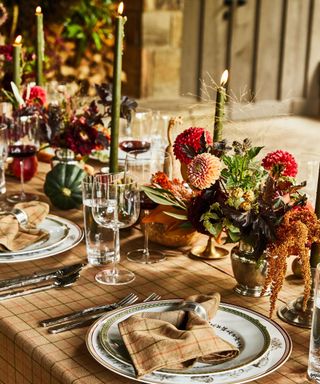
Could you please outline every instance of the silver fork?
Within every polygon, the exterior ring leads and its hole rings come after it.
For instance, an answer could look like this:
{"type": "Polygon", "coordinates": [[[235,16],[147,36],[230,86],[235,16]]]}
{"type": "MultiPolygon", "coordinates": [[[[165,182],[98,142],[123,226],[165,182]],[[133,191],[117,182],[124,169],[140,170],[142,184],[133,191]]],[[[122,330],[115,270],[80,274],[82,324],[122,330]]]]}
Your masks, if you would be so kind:
{"type": "Polygon", "coordinates": [[[138,296],[132,293],[131,293],[119,301],[115,303],[98,306],[88,308],[78,311],[66,314],[66,315],[56,317],[48,319],[42,320],[39,324],[44,327],[52,326],[72,320],[75,320],[82,317],[93,314],[97,314],[106,311],[110,311],[119,307],[132,304],[138,300],[138,296]]]}
{"type": "MultiPolygon", "coordinates": [[[[97,313],[99,314],[94,314],[87,318],[79,321],[73,321],[66,324],[60,325],[53,327],[49,328],[48,331],[50,333],[55,334],[70,330],[77,328],[80,328],[85,327],[90,325],[97,319],[103,315],[105,313],[97,313]]],[[[147,298],[143,300],[143,302],[156,301],[161,299],[161,296],[154,293],[151,293],[147,298]]],[[[130,304],[125,304],[128,305],[130,304]]]]}

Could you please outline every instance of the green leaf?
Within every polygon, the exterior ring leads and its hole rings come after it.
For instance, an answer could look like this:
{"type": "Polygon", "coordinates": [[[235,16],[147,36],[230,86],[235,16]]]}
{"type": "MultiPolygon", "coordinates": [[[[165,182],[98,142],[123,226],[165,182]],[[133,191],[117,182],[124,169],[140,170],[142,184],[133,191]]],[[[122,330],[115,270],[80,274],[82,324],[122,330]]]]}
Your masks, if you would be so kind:
{"type": "Polygon", "coordinates": [[[96,46],[97,50],[99,50],[100,51],[102,47],[101,42],[101,40],[97,32],[93,32],[92,35],[92,37],[96,46]]]}
{"type": "Polygon", "coordinates": [[[238,242],[240,239],[240,235],[239,233],[231,232],[233,231],[228,231],[228,236],[231,240],[233,242],[238,242]]]}
{"type": "Polygon", "coordinates": [[[20,94],[19,90],[16,85],[13,81],[10,82],[12,90],[17,102],[20,105],[18,106],[22,106],[26,104],[25,103],[21,95],[20,94]]]}
{"type": "Polygon", "coordinates": [[[149,198],[153,201],[158,204],[172,206],[172,202],[167,200],[167,199],[158,195],[152,193],[148,191],[144,191],[149,198]]]}
{"type": "Polygon", "coordinates": [[[203,223],[205,228],[216,238],[218,237],[221,232],[223,227],[221,221],[220,223],[212,224],[212,223],[208,221],[207,223],[207,221],[203,223]]]}
{"type": "Polygon", "coordinates": [[[248,152],[248,156],[250,160],[257,156],[263,148],[264,147],[252,147],[254,148],[250,148],[248,152]]]}
{"type": "Polygon", "coordinates": [[[187,215],[178,214],[170,212],[164,211],[162,212],[164,213],[169,216],[170,216],[179,220],[183,220],[184,221],[188,220],[188,219],[187,215]]]}

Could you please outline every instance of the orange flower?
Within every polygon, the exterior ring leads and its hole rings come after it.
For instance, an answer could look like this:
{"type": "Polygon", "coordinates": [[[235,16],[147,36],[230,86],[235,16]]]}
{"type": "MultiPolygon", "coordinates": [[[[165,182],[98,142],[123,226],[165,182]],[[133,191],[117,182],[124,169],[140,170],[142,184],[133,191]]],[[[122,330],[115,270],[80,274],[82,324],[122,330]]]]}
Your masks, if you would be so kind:
{"type": "Polygon", "coordinates": [[[208,188],[220,177],[221,169],[221,163],[219,158],[215,156],[208,153],[203,153],[198,155],[188,164],[187,169],[188,181],[196,188],[202,190],[208,188]]]}

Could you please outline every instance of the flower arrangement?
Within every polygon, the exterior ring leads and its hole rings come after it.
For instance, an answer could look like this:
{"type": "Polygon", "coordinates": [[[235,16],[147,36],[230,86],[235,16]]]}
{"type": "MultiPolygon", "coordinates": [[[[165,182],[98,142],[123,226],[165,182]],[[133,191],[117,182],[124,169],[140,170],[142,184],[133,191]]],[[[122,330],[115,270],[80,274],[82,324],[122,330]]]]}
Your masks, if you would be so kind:
{"type": "Polygon", "coordinates": [[[241,143],[235,140],[229,148],[225,140],[214,143],[210,132],[202,128],[191,127],[178,135],[173,146],[174,154],[181,164],[181,173],[185,183],[183,187],[186,192],[181,195],[175,189],[177,184],[181,189],[182,183],[174,180],[171,184],[162,174],[157,174],[153,179],[153,184],[145,189],[148,196],[163,207],[163,214],[179,219],[183,226],[189,225],[201,233],[210,235],[217,239],[223,238],[226,243],[235,243],[241,240],[251,246],[252,252],[245,255],[258,263],[266,257],[269,266],[264,289],[271,285],[271,296],[270,317],[274,309],[278,294],[282,286],[286,270],[287,256],[296,255],[301,259],[305,286],[304,299],[305,307],[310,293],[310,265],[309,250],[313,242],[320,242],[320,222],[308,204],[306,196],[299,191],[306,183],[298,185],[294,179],[297,174],[297,164],[293,156],[286,151],[278,150],[268,154],[259,162],[258,156],[263,147],[254,147],[248,138],[241,143]]]}
{"type": "MultiPolygon", "coordinates": [[[[30,84],[23,91],[21,96],[17,88],[13,85],[13,94],[7,93],[8,98],[15,106],[14,116],[23,115],[38,114],[40,119],[41,141],[51,147],[72,150],[75,155],[84,159],[94,151],[98,151],[102,149],[107,148],[110,142],[110,136],[108,119],[110,123],[112,94],[110,87],[106,84],[96,85],[98,99],[92,101],[89,105],[82,109],[78,110],[73,99],[68,94],[64,94],[62,103],[48,103],[46,91],[42,87],[30,84]]],[[[121,105],[121,117],[125,118],[130,121],[132,112],[138,104],[124,95],[121,105]]]]}

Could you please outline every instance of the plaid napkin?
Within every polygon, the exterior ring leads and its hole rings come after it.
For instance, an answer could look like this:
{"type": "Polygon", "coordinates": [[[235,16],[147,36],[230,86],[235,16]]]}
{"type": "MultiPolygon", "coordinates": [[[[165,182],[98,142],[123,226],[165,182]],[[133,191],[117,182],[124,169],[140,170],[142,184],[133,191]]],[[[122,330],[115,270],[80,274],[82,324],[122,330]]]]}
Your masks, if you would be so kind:
{"type": "Polygon", "coordinates": [[[46,217],[49,211],[49,205],[43,202],[35,201],[19,203],[14,206],[24,211],[28,217],[28,223],[25,225],[20,225],[14,215],[10,214],[0,216],[0,251],[18,251],[42,239],[47,236],[47,232],[37,229],[38,224],[46,217]]]}
{"type": "MultiPolygon", "coordinates": [[[[120,333],[130,355],[138,378],[148,373],[162,368],[173,369],[183,369],[192,366],[197,360],[211,364],[218,364],[235,357],[239,354],[239,350],[216,335],[212,326],[193,312],[185,312],[180,310],[157,313],[147,312],[135,315],[130,317],[119,324],[120,333]]],[[[187,301],[195,301],[202,304],[207,311],[209,318],[212,319],[218,309],[220,301],[220,295],[217,293],[210,295],[200,295],[188,297],[187,301]]]]}

